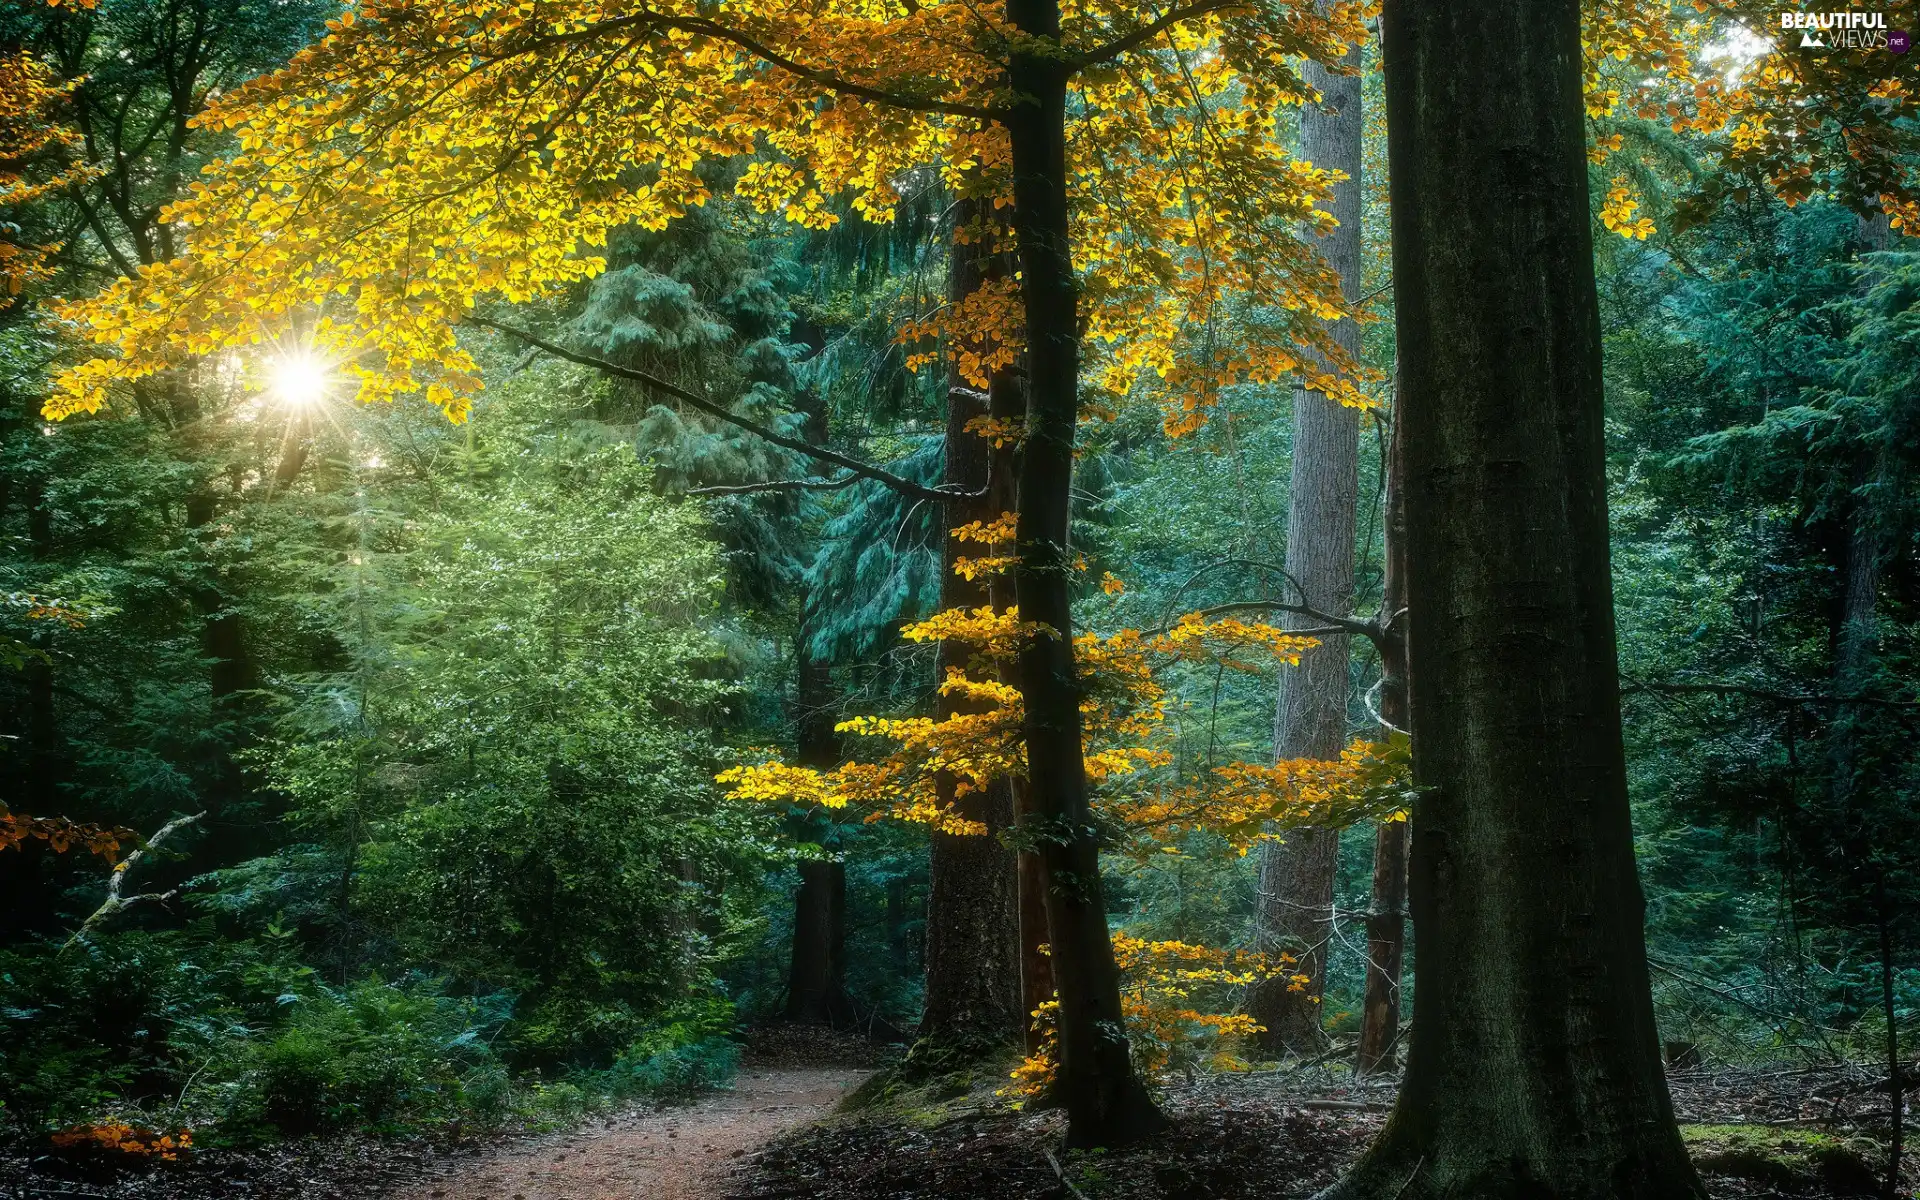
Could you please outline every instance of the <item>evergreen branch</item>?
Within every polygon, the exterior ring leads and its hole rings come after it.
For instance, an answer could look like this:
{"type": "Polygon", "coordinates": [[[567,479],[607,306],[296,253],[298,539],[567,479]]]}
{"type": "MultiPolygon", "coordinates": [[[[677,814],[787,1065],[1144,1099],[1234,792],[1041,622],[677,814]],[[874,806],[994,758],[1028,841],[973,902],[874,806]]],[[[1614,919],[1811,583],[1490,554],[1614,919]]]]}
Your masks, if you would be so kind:
{"type": "Polygon", "coordinates": [[[796,479],[769,481],[742,485],[712,486],[688,489],[686,495],[699,497],[751,494],[764,492],[794,490],[838,490],[857,482],[862,476],[850,473],[837,479],[796,479]]]}
{"type": "Polygon", "coordinates": [[[1862,706],[1908,709],[1920,708],[1920,700],[1904,700],[1859,694],[1848,696],[1783,692],[1744,684],[1728,683],[1653,683],[1638,681],[1623,674],[1620,679],[1627,685],[1620,690],[1623,695],[1641,693],[1676,694],[1735,695],[1782,704],[1802,704],[1833,707],[1862,706]]]}
{"type": "Polygon", "coordinates": [[[984,491],[972,492],[927,487],[888,471],[776,431],[650,373],[590,355],[574,352],[529,332],[485,318],[469,315],[466,322],[507,334],[553,356],[620,378],[628,379],[675,398],[707,414],[785,448],[843,468],[860,477],[871,479],[907,496],[940,502],[984,495],[984,491]]]}

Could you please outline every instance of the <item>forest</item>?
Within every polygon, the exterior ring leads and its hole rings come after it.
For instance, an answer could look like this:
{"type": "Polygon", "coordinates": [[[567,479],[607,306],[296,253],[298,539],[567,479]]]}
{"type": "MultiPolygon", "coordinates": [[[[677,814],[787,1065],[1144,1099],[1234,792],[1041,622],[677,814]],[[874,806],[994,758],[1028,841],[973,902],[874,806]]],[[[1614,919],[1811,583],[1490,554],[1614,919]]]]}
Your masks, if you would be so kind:
{"type": "Polygon", "coordinates": [[[0,5],[0,1197],[524,1200],[1614,1200],[1920,1196],[1908,1114],[1920,1077],[1920,229],[1920,0],[1823,11],[1726,0],[11,0],[0,5]]]}

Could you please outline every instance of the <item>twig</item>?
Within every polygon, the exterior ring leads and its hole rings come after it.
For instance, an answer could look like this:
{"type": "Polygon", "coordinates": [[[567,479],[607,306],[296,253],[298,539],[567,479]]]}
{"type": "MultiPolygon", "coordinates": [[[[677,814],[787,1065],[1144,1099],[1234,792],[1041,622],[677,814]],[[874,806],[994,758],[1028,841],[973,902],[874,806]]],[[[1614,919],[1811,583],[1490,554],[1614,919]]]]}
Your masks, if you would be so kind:
{"type": "Polygon", "coordinates": [[[1424,1166],[1424,1154],[1416,1162],[1414,1169],[1400,1187],[1394,1194],[1393,1200],[1397,1200],[1405,1193],[1424,1166]]]}
{"type": "Polygon", "coordinates": [[[1043,1154],[1062,1185],[1071,1195],[1079,1200],[1088,1200],[1084,1193],[1068,1180],[1061,1165],[1051,1150],[1043,1149],[1043,1154]]]}

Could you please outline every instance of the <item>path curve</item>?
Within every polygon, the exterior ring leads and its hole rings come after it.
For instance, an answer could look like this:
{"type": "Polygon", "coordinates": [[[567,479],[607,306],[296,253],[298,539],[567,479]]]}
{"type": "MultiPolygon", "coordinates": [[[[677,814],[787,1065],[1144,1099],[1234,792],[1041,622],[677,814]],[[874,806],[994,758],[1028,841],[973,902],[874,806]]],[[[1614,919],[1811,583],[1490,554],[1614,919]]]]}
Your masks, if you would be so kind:
{"type": "Polygon", "coordinates": [[[690,1105],[630,1116],[531,1145],[505,1148],[461,1165],[445,1176],[394,1192],[389,1200],[700,1200],[720,1194],[719,1180],[745,1157],[781,1134],[825,1115],[869,1073],[851,1068],[747,1067],[740,1072],[731,1091],[715,1094],[690,1105]]]}

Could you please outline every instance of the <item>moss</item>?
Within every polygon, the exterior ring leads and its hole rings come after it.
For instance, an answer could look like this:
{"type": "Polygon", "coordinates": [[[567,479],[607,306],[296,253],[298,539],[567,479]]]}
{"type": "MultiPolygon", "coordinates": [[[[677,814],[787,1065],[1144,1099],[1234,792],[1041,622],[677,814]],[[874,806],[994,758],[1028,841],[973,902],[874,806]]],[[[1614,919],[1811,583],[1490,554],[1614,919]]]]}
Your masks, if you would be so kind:
{"type": "Polygon", "coordinates": [[[1878,1148],[1864,1141],[1843,1139],[1822,1131],[1758,1125],[1683,1125],[1682,1134],[1698,1168],[1703,1172],[1749,1180],[1787,1191],[1821,1189],[1835,1195],[1876,1195],[1879,1182],[1868,1159],[1878,1155],[1878,1148]]]}
{"type": "Polygon", "coordinates": [[[884,1114],[913,1125],[933,1126],[957,1116],[996,1106],[1000,1101],[995,1094],[1009,1083],[1009,1075],[1019,1056],[1009,1048],[998,1048],[989,1055],[973,1051],[944,1053],[917,1045],[907,1058],[871,1076],[839,1105],[843,1113],[884,1114]]]}

